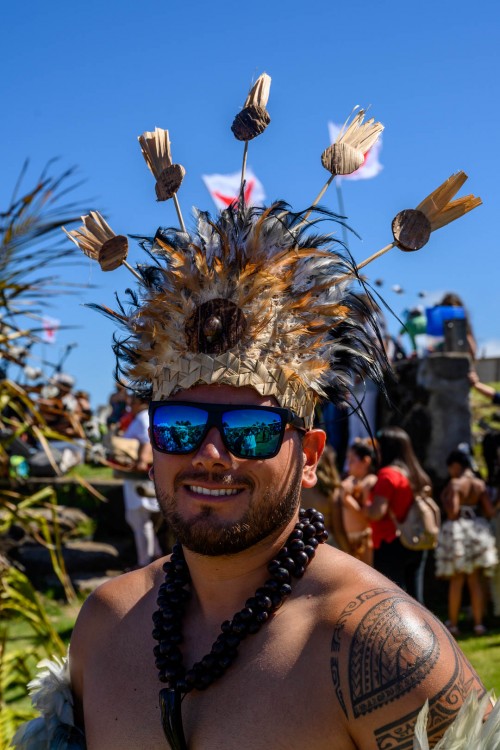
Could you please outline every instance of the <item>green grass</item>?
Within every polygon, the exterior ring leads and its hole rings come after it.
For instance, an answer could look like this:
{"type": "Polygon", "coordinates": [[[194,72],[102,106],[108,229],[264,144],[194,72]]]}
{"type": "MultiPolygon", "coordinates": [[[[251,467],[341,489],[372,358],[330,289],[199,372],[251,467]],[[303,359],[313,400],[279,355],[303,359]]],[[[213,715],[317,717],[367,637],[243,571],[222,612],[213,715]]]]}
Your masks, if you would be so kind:
{"type": "MultiPolygon", "coordinates": [[[[473,446],[474,456],[483,477],[486,478],[486,466],[482,454],[481,441],[485,432],[479,423],[482,420],[490,425],[492,429],[500,430],[500,423],[491,417],[500,413],[500,406],[491,404],[491,399],[486,397],[471,389],[470,394],[470,398],[472,417],[472,424],[473,446]]],[[[500,391],[500,382],[492,382],[487,383],[497,391],[500,391]]]]}
{"type": "Polygon", "coordinates": [[[458,637],[458,644],[470,661],[480,676],[487,689],[493,689],[497,697],[500,697],[500,628],[489,631],[487,635],[479,637],[464,635],[458,637]]]}
{"type": "Polygon", "coordinates": [[[71,469],[66,476],[73,476],[77,475],[85,479],[90,482],[100,480],[107,480],[113,478],[113,469],[106,466],[96,466],[88,464],[79,464],[71,469]]]}
{"type": "MultiPolygon", "coordinates": [[[[9,618],[2,621],[2,631],[6,631],[6,647],[7,653],[22,652],[29,653],[34,646],[41,646],[40,637],[25,619],[19,618],[9,618]]],[[[43,596],[43,603],[53,625],[56,630],[65,643],[68,644],[81,603],[70,605],[62,604],[43,596]]],[[[5,691],[4,698],[7,704],[13,705],[20,710],[29,710],[31,702],[26,692],[25,686],[14,680],[5,691]]],[[[30,656],[29,661],[34,674],[37,658],[30,656]]]]}

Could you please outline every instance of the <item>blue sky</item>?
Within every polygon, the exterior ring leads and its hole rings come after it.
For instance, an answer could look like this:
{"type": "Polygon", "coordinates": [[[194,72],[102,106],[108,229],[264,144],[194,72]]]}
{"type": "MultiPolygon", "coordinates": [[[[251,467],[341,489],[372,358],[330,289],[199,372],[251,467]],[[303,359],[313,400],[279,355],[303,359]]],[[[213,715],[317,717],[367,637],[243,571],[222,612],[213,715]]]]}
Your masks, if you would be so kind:
{"type": "MultiPolygon", "coordinates": [[[[268,199],[284,198],[299,210],[310,203],[327,177],[319,159],[328,142],[327,121],[344,121],[354,105],[371,105],[371,113],[386,126],[381,158],[384,169],[375,179],[343,184],[344,202],[350,224],[363,238],[350,240],[350,249],[358,262],[391,241],[391,218],[403,208],[413,207],[456,170],[464,169],[470,177],[462,191],[482,196],[484,205],[452,225],[436,232],[422,252],[407,255],[395,250],[368,270],[370,279],[383,278],[382,292],[397,313],[422,301],[417,293],[427,291],[431,302],[444,291],[455,291],[465,300],[480,347],[500,351],[500,332],[495,303],[498,294],[497,217],[500,203],[498,152],[499,5],[492,2],[421,2],[409,5],[394,1],[289,3],[165,2],[36,2],[17,2],[4,6],[2,14],[0,154],[1,172],[0,207],[7,204],[24,159],[30,157],[27,188],[50,158],[58,156],[61,169],[75,164],[84,183],[74,194],[84,210],[101,209],[116,233],[153,234],[158,226],[176,223],[173,204],[155,203],[154,182],[141,156],[136,136],[157,126],[170,130],[174,160],[183,164],[187,173],[178,197],[188,221],[191,206],[214,209],[200,175],[238,171],[243,149],[230,132],[231,121],[242,105],[252,81],[264,70],[273,78],[268,108],[273,122],[263,135],[250,144],[249,163],[264,185],[268,199]],[[391,286],[400,284],[405,294],[396,295],[391,286]]],[[[84,285],[77,297],[47,300],[47,314],[79,328],[62,333],[47,355],[56,361],[67,343],[78,342],[65,366],[76,378],[78,386],[90,390],[93,406],[105,402],[113,388],[112,324],[81,304],[91,301],[112,304],[114,290],[123,291],[133,278],[123,268],[107,275],[85,258],[71,277],[84,285]]],[[[337,210],[336,191],[331,189],[322,203],[337,210]]],[[[140,261],[141,251],[132,244],[129,261],[140,261]]]]}

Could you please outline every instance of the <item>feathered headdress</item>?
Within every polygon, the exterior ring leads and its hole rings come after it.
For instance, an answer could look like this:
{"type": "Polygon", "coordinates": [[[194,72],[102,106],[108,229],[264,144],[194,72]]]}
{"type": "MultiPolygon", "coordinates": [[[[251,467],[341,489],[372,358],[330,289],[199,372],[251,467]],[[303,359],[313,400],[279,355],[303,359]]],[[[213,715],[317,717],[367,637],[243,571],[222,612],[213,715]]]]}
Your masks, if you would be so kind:
{"type": "Polygon", "coordinates": [[[117,313],[101,308],[124,326],[130,334],[115,345],[122,373],[139,388],[151,383],[153,399],[165,399],[178,390],[187,389],[199,383],[224,383],[237,386],[250,385],[263,395],[271,395],[311,423],[316,399],[326,392],[345,393],[353,373],[381,380],[381,362],[365,322],[372,317],[368,306],[348,288],[355,264],[333,250],[331,237],[314,235],[299,226],[304,216],[290,212],[282,202],[265,209],[229,207],[213,222],[207,213],[197,212],[197,231],[190,235],[174,230],[159,230],[149,246],[155,265],[137,267],[143,279],[139,295],[132,293],[130,310],[117,313]]]}
{"type": "MultiPolygon", "coordinates": [[[[337,216],[315,207],[334,177],[356,170],[384,127],[372,119],[365,122],[363,109],[344,127],[334,144],[322,154],[322,163],[332,175],[309,209],[295,214],[281,201],[268,208],[250,208],[244,205],[243,192],[248,143],[268,126],[270,119],[266,109],[271,79],[265,74],[255,83],[231,128],[237,139],[245,142],[241,180],[241,198],[213,220],[208,213],[196,211],[196,230],[186,232],[176,195],[185,171],[171,160],[169,132],[157,129],[138,138],[146,161],[157,181],[156,193],[159,200],[174,199],[181,230],[159,228],[154,238],[141,238],[152,265],[138,265],[135,275],[140,277],[139,290],[130,292],[130,305],[117,311],[95,305],[126,329],[126,337],[115,341],[119,372],[136,390],[150,390],[153,398],[159,400],[200,383],[251,386],[261,394],[274,396],[280,405],[293,409],[311,427],[317,398],[327,394],[332,400],[343,401],[355,376],[368,377],[381,384],[385,359],[369,296],[356,294],[351,287],[365,261],[357,266],[343,250],[342,243],[315,232],[316,221],[337,216]]],[[[472,196],[449,202],[467,176],[459,172],[414,209],[406,209],[393,220],[393,242],[372,257],[377,257],[395,245],[404,250],[417,250],[427,242],[431,232],[475,207],[482,201],[472,196]]],[[[89,232],[87,216],[82,229],[69,232],[70,237],[89,256],[100,260],[103,270],[112,270],[101,245],[123,247],[123,263],[126,256],[125,237],[115,241],[113,231],[96,212],[90,222],[100,230],[89,232]]],[[[112,266],[121,261],[115,252],[112,266]]]]}

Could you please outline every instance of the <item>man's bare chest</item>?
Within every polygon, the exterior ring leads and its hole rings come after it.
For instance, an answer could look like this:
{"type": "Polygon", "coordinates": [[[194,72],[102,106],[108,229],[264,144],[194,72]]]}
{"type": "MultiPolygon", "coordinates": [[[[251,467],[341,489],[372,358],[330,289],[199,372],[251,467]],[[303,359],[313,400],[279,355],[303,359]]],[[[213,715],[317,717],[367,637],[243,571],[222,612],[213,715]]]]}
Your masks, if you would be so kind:
{"type": "MultiPolygon", "coordinates": [[[[332,747],[324,742],[330,734],[333,726],[337,725],[336,746],[339,750],[351,750],[353,746],[346,734],[343,741],[342,722],[331,680],[329,661],[329,644],[316,637],[313,648],[308,629],[284,620],[269,626],[268,631],[242,643],[238,658],[225,675],[203,692],[194,691],[183,699],[182,712],[186,739],[190,750],[248,750],[263,746],[278,748],[332,747]],[[312,716],[311,705],[316,706],[312,716]]],[[[161,685],[157,678],[152,651],[131,643],[119,659],[115,653],[106,660],[98,659],[85,681],[85,713],[92,719],[86,722],[88,750],[100,750],[104,747],[136,750],[143,747],[153,750],[168,747],[161,725],[158,696],[161,685]]]]}

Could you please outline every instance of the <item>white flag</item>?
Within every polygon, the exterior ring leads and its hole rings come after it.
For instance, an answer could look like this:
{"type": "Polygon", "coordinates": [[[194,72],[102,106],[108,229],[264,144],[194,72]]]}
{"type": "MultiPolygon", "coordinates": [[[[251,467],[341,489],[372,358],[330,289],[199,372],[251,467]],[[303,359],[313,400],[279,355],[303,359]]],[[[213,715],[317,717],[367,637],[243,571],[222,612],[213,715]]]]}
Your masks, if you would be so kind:
{"type": "MultiPolygon", "coordinates": [[[[201,176],[212,198],[219,209],[224,209],[239,199],[240,186],[241,182],[241,172],[224,175],[219,174],[205,175],[201,176]]],[[[250,169],[246,168],[244,196],[246,205],[255,205],[262,206],[266,196],[262,184],[250,169]]]]}
{"type": "Polygon", "coordinates": [[[42,339],[45,343],[49,343],[51,344],[55,343],[57,331],[60,325],[60,320],[48,317],[44,317],[42,320],[43,331],[42,335],[42,339]]]}
{"type": "MultiPolygon", "coordinates": [[[[368,179],[378,175],[384,166],[379,162],[379,155],[382,144],[382,136],[380,136],[373,146],[365,155],[365,159],[363,163],[357,170],[350,174],[339,176],[335,179],[350,180],[368,179]]],[[[343,127],[332,122],[328,123],[330,141],[332,145],[343,127]]]]}

